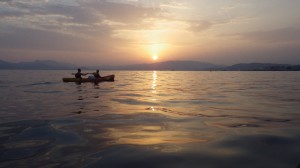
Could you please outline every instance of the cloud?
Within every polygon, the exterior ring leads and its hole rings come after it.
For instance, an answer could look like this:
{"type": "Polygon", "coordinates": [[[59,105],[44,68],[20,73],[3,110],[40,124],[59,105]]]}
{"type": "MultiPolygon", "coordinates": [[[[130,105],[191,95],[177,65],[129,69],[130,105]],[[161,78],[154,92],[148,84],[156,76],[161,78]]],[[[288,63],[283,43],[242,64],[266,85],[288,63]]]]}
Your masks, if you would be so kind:
{"type": "MultiPolygon", "coordinates": [[[[168,11],[161,8],[174,8],[186,10],[186,6],[182,3],[166,2],[156,7],[148,7],[140,5],[136,5],[137,2],[129,1],[121,3],[116,1],[113,2],[104,0],[100,1],[86,1],[12,1],[6,3],[1,15],[2,19],[0,22],[3,27],[14,27],[44,31],[53,32],[60,34],[74,36],[81,38],[94,38],[96,34],[102,34],[99,32],[105,32],[107,36],[114,38],[121,37],[120,32],[144,32],[162,29],[165,29],[165,26],[173,30],[183,31],[184,30],[194,32],[201,32],[210,28],[216,24],[221,24],[215,21],[194,21],[172,18],[172,15],[168,15],[168,11]]],[[[126,35],[125,34],[127,40],[129,40],[126,35]]],[[[4,31],[4,28],[0,33],[4,31]]]]}
{"type": "Polygon", "coordinates": [[[158,17],[162,14],[162,11],[158,8],[149,8],[122,3],[116,3],[105,1],[100,1],[94,2],[95,1],[91,2],[86,2],[81,4],[94,12],[98,12],[100,14],[106,19],[113,20],[113,21],[129,23],[134,23],[139,22],[145,18],[158,17]]]}
{"type": "Polygon", "coordinates": [[[7,3],[13,1],[11,0],[0,0],[0,3],[7,3]]]}
{"type": "Polygon", "coordinates": [[[42,53],[39,51],[44,51],[44,55],[49,55],[48,52],[55,53],[54,57],[61,56],[70,51],[80,53],[84,56],[93,55],[93,58],[85,58],[91,60],[98,56],[101,58],[111,56],[105,60],[121,57],[119,55],[126,53],[124,49],[116,50],[116,48],[128,48],[131,38],[122,38],[115,33],[134,31],[142,30],[154,26],[152,22],[144,21],[148,19],[154,19],[160,17],[164,13],[158,8],[138,6],[133,4],[119,3],[115,3],[107,1],[44,1],[24,1],[26,0],[0,2],[0,39],[0,51],[1,59],[15,55],[22,55],[22,57],[31,57],[31,51],[37,51],[34,53],[42,53]]]}
{"type": "Polygon", "coordinates": [[[279,43],[296,42],[300,42],[300,30],[299,28],[287,27],[288,28],[284,28],[266,31],[258,31],[235,34],[228,35],[230,36],[235,36],[240,38],[244,40],[248,40],[260,43],[279,43]]]}
{"type": "MultiPolygon", "coordinates": [[[[157,8],[150,8],[123,3],[116,3],[102,0],[104,1],[79,1],[76,3],[70,3],[67,1],[63,3],[59,1],[13,1],[9,3],[5,3],[4,7],[0,7],[1,17],[2,18],[0,22],[3,25],[7,25],[19,27],[42,30],[78,36],[93,36],[94,32],[104,29],[117,29],[120,27],[124,27],[136,29],[145,26],[144,20],[150,18],[156,18],[162,16],[164,12],[157,8]]],[[[146,26],[150,26],[148,22],[146,26]]]]}
{"type": "Polygon", "coordinates": [[[40,50],[75,51],[89,51],[93,52],[101,50],[105,50],[109,48],[108,42],[112,41],[105,33],[101,34],[99,33],[97,36],[102,38],[96,39],[98,38],[92,39],[87,39],[74,36],[59,34],[55,32],[51,32],[43,30],[30,29],[24,28],[11,28],[10,27],[11,33],[1,34],[0,37],[2,39],[4,39],[0,41],[0,48],[25,49],[30,50],[40,50]]]}
{"type": "Polygon", "coordinates": [[[187,4],[172,1],[170,2],[163,3],[159,6],[162,8],[173,9],[186,9],[186,10],[191,8],[186,5],[187,4]]]}
{"type": "Polygon", "coordinates": [[[214,25],[212,22],[208,21],[190,21],[189,24],[190,25],[188,29],[189,30],[193,32],[201,32],[210,28],[214,25]]]}
{"type": "MultiPolygon", "coordinates": [[[[299,43],[300,30],[293,18],[297,16],[288,13],[278,16],[283,19],[293,15],[286,20],[286,24],[277,23],[273,24],[275,17],[270,21],[270,14],[258,15],[255,7],[256,3],[244,2],[240,0],[236,0],[228,2],[222,1],[187,1],[183,3],[175,1],[163,0],[154,1],[128,0],[34,0],[0,0],[0,49],[7,51],[11,49],[19,50],[58,51],[65,52],[72,51],[80,53],[105,53],[111,56],[126,55],[127,59],[138,59],[136,55],[146,55],[150,47],[156,44],[164,44],[165,55],[174,53],[199,52],[217,52],[221,47],[215,48],[211,43],[230,48],[235,52],[239,50],[241,46],[247,48],[256,47],[263,43],[279,46],[283,43],[299,43]],[[269,24],[278,26],[267,27],[269,24]],[[277,28],[283,25],[287,28],[277,28]]],[[[4,57],[1,51],[0,56],[4,57]]]]}

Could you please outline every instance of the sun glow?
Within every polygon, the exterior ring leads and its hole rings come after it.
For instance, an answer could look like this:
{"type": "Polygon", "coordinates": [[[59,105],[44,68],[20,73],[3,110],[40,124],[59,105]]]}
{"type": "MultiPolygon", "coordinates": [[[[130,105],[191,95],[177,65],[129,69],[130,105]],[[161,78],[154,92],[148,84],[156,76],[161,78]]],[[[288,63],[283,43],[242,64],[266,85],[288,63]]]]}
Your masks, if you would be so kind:
{"type": "Polygon", "coordinates": [[[158,59],[158,55],[156,54],[155,53],[152,57],[152,58],[154,61],[158,59]]]}
{"type": "Polygon", "coordinates": [[[155,43],[150,45],[149,46],[149,50],[152,54],[152,60],[155,61],[159,59],[159,58],[158,54],[161,53],[164,49],[165,51],[166,45],[165,43],[155,43]]]}

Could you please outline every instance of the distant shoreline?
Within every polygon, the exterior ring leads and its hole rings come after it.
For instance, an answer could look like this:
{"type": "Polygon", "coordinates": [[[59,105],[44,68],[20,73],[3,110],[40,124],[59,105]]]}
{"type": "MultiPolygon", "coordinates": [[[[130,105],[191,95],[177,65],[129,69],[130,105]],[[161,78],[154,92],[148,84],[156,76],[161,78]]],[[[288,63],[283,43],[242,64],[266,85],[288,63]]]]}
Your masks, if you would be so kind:
{"type": "Polygon", "coordinates": [[[31,62],[27,62],[13,63],[1,60],[0,61],[0,70],[77,70],[78,67],[84,70],[93,70],[98,69],[103,71],[105,70],[128,71],[189,71],[300,71],[300,65],[279,64],[267,63],[243,63],[231,65],[232,66],[217,65],[209,63],[196,61],[168,61],[149,64],[137,64],[117,66],[104,65],[98,66],[85,66],[85,67],[64,63],[59,62],[51,60],[39,60],[31,62]]]}

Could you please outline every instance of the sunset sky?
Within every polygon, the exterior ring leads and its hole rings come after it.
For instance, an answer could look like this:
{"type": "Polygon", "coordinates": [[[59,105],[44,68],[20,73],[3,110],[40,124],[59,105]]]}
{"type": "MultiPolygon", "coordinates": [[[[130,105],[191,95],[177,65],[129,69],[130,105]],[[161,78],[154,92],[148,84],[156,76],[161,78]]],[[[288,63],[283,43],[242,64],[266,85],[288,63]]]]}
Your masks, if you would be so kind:
{"type": "Polygon", "coordinates": [[[300,64],[300,0],[179,0],[39,0],[0,0],[0,59],[14,62],[40,60],[53,60],[80,65],[116,65],[142,63],[151,63],[155,61],[181,60],[191,60],[230,65],[236,63],[264,62],[300,64]],[[151,58],[157,56],[157,60],[151,58]]]}

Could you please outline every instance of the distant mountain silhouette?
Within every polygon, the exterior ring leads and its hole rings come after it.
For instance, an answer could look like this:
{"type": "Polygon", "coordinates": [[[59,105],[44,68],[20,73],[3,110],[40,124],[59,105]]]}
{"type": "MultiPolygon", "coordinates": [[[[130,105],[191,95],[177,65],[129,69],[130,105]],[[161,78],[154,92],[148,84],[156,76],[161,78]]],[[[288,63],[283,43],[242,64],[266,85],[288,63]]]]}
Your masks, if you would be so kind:
{"type": "MultiPolygon", "coordinates": [[[[279,64],[263,63],[246,63],[236,64],[229,66],[224,66],[216,65],[209,63],[202,62],[196,61],[165,61],[167,62],[162,62],[147,64],[137,64],[121,66],[98,66],[82,67],[82,69],[95,70],[95,69],[106,70],[158,70],[191,71],[202,71],[206,70],[223,71],[300,71],[300,65],[279,64]]],[[[79,66],[73,65],[71,64],[58,62],[50,60],[39,60],[31,62],[27,62],[13,63],[0,60],[0,69],[13,69],[48,70],[76,70],[79,66]]]]}
{"type": "Polygon", "coordinates": [[[38,60],[31,62],[27,62],[13,63],[0,60],[0,69],[19,69],[38,70],[63,70],[72,69],[76,69],[76,66],[71,64],[63,63],[50,60],[38,60]]]}
{"type": "Polygon", "coordinates": [[[117,70],[165,70],[188,71],[207,70],[213,68],[219,68],[220,66],[208,63],[201,62],[195,61],[165,61],[167,62],[162,62],[147,64],[137,64],[122,66],[105,66],[99,67],[103,70],[112,70],[110,69],[117,70]]]}
{"type": "Polygon", "coordinates": [[[300,65],[279,64],[266,63],[243,63],[239,64],[235,64],[231,66],[220,68],[216,70],[231,71],[299,71],[300,69],[300,65]]]}

